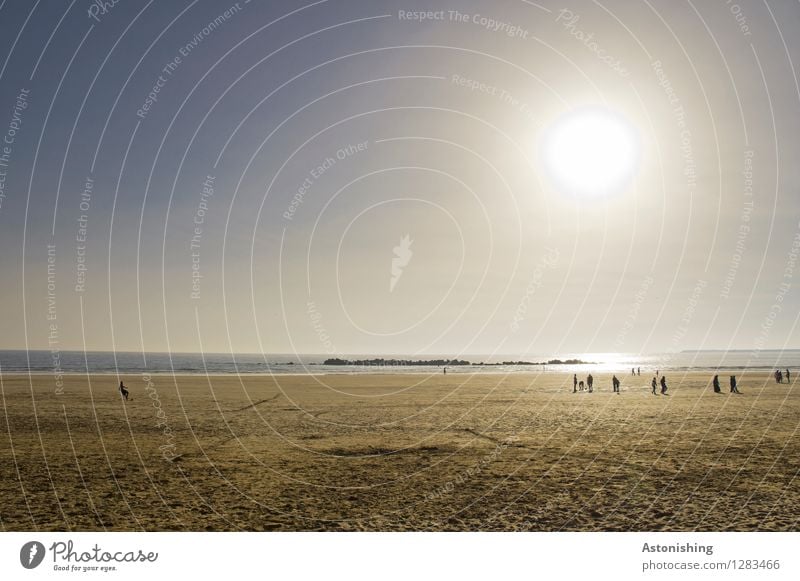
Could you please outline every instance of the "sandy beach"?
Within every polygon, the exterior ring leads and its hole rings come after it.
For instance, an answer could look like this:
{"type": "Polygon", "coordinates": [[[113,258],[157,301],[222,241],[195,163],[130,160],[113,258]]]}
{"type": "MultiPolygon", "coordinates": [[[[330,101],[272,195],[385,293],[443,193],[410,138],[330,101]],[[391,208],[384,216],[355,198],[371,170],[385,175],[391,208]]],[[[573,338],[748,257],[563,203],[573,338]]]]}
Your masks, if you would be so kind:
{"type": "Polygon", "coordinates": [[[462,375],[190,376],[123,376],[133,400],[122,403],[114,375],[66,376],[59,394],[51,375],[2,376],[0,438],[0,527],[4,530],[203,530],[556,531],[710,530],[714,531],[797,530],[800,520],[800,437],[800,392],[791,384],[776,385],[766,372],[739,375],[740,395],[728,394],[727,376],[723,376],[723,394],[713,394],[708,373],[671,374],[669,397],[650,395],[649,376],[622,376],[622,394],[612,394],[610,375],[597,374],[594,393],[573,394],[571,374],[548,373],[540,375],[462,375]]]}

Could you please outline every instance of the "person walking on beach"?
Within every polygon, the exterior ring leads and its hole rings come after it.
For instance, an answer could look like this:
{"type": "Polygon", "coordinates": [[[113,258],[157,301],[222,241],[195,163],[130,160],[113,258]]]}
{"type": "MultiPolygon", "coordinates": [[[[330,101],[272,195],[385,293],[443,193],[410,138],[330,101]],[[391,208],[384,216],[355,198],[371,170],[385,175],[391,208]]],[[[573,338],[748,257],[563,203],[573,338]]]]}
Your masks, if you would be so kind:
{"type": "Polygon", "coordinates": [[[587,380],[586,380],[589,393],[592,393],[593,389],[593,377],[590,373],[587,377],[587,380]]]}
{"type": "Polygon", "coordinates": [[[790,373],[788,367],[786,370],[786,377],[787,383],[791,383],[790,378],[790,373]]]}
{"type": "Polygon", "coordinates": [[[122,381],[120,381],[119,388],[120,393],[123,398],[127,401],[128,401],[128,397],[129,393],[122,381]]]}
{"type": "Polygon", "coordinates": [[[775,375],[776,384],[777,383],[782,383],[782,373],[780,370],[776,370],[774,375],[775,375]]]}
{"type": "Polygon", "coordinates": [[[641,375],[640,370],[641,370],[639,366],[637,369],[637,376],[640,376],[641,375]]]}
{"type": "Polygon", "coordinates": [[[740,393],[737,388],[737,384],[735,375],[731,375],[733,376],[730,376],[730,392],[733,393],[740,393]]]}
{"type": "Polygon", "coordinates": [[[664,375],[662,375],[661,378],[660,382],[661,386],[661,394],[663,395],[667,395],[667,387],[666,380],[664,375]]]}
{"type": "Polygon", "coordinates": [[[652,380],[651,384],[652,388],[652,393],[653,395],[657,395],[656,388],[657,390],[657,381],[656,377],[653,377],[652,380]]]}
{"type": "Polygon", "coordinates": [[[577,376],[575,373],[573,376],[573,393],[576,393],[577,391],[577,387],[578,383],[577,376]]]}
{"type": "Polygon", "coordinates": [[[620,392],[620,381],[616,377],[615,374],[612,378],[612,383],[613,391],[617,393],[618,395],[620,392]]]}
{"type": "Polygon", "coordinates": [[[721,393],[721,389],[718,375],[715,375],[713,379],[713,389],[715,393],[721,393]]]}
{"type": "Polygon", "coordinates": [[[635,368],[632,368],[631,371],[631,375],[634,376],[635,376],[635,368]]]}

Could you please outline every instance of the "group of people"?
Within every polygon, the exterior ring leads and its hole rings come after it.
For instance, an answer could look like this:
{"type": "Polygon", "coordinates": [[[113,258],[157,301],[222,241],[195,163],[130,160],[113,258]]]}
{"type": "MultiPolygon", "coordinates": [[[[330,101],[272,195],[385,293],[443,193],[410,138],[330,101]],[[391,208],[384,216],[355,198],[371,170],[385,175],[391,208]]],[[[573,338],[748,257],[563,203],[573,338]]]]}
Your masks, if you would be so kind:
{"type": "MultiPolygon", "coordinates": [[[[660,391],[661,395],[667,395],[667,391],[668,389],[665,376],[661,374],[660,379],[660,383],[661,389],[660,391]]],[[[657,380],[657,377],[659,374],[657,370],[656,376],[653,377],[651,382],[652,392],[653,395],[658,395],[657,391],[657,387],[659,383],[657,380]]]]}
{"type": "MultiPolygon", "coordinates": [[[[784,373],[780,370],[776,370],[774,374],[775,379],[777,383],[783,383],[784,373]]],[[[785,374],[787,384],[788,383],[790,383],[790,373],[789,369],[786,369],[785,374]]]]}
{"type": "MultiPolygon", "coordinates": [[[[577,379],[577,374],[573,374],[573,393],[586,390],[592,394],[593,390],[594,377],[589,373],[585,381],[577,379]]],[[[621,381],[614,374],[612,377],[612,391],[615,393],[620,394],[621,381]]],[[[660,380],[661,390],[661,394],[666,395],[667,389],[666,378],[662,375],[660,380]]],[[[655,396],[658,383],[655,376],[652,380],[652,385],[653,393],[655,396]]],[[[632,375],[640,375],[640,368],[635,370],[632,367],[632,375]]]]}
{"type": "Polygon", "coordinates": [[[583,391],[587,388],[589,393],[593,392],[593,383],[594,379],[591,374],[588,375],[585,384],[583,380],[579,381],[575,373],[573,376],[573,393],[577,393],[579,391],[583,391]]]}
{"type": "MultiPolygon", "coordinates": [[[[731,374],[730,379],[730,393],[742,393],[738,390],[737,385],[736,376],[731,374]]],[[[721,388],[718,375],[715,375],[712,382],[713,384],[713,389],[715,393],[721,393],[721,388]]]]}
{"type": "MultiPolygon", "coordinates": [[[[573,393],[586,390],[592,394],[593,390],[594,377],[589,373],[585,382],[582,380],[578,380],[577,374],[573,374],[573,393]]],[[[621,383],[615,374],[612,378],[612,391],[618,394],[620,393],[620,387],[621,383]]]]}
{"type": "MultiPolygon", "coordinates": [[[[578,381],[578,374],[575,372],[572,376],[572,393],[577,393],[580,391],[586,390],[591,394],[594,390],[594,378],[591,373],[586,376],[586,383],[582,379],[578,381]]],[[[611,389],[617,394],[619,394],[619,387],[621,383],[615,374],[611,379],[611,389]]]]}
{"type": "MultiPolygon", "coordinates": [[[[667,395],[668,388],[666,378],[657,371],[651,382],[652,394],[659,395],[659,384],[660,386],[660,395],[667,395]]],[[[573,374],[573,393],[580,391],[588,390],[589,394],[593,392],[593,385],[594,379],[591,374],[588,375],[585,382],[577,379],[577,374],[573,374]]],[[[736,375],[730,375],[730,393],[742,393],[738,390],[736,375]]],[[[612,392],[619,394],[621,382],[614,374],[612,377],[612,392]]],[[[713,377],[713,388],[715,393],[721,393],[721,388],[718,374],[713,377]]],[[[777,381],[782,383],[782,373],[778,370],[775,375],[777,381]]],[[[640,369],[636,370],[632,369],[632,375],[640,375],[640,369]]],[[[789,372],[787,368],[786,373],[787,383],[789,379],[789,372]]]]}

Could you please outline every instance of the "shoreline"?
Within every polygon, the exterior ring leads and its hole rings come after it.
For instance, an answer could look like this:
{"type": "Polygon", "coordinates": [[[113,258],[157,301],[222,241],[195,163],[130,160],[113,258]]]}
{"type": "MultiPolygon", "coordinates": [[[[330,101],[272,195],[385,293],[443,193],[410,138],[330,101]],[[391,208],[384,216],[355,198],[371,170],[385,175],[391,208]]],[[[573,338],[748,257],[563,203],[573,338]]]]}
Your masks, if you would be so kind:
{"type": "MultiPolygon", "coordinates": [[[[445,376],[438,367],[436,372],[426,373],[420,370],[388,372],[382,371],[332,371],[308,372],[280,371],[272,373],[265,371],[243,372],[226,372],[217,370],[208,372],[180,370],[176,371],[162,370],[155,371],[141,370],[101,371],[60,371],[56,372],[43,370],[27,371],[22,370],[2,371],[0,377],[14,378],[19,376],[44,377],[57,375],[65,377],[140,375],[190,377],[271,377],[354,376],[445,376]]],[[[537,371],[521,370],[508,371],[485,369],[475,370],[471,372],[454,370],[448,367],[447,375],[462,376],[498,375],[503,376],[535,376],[564,374],[569,375],[577,374],[579,378],[587,373],[595,375],[618,375],[620,380],[654,375],[651,371],[635,376],[630,375],[618,370],[606,370],[601,367],[576,371],[542,369],[537,371]]],[[[710,375],[732,373],[739,375],[759,373],[767,373],[771,375],[776,368],[785,372],[785,368],[763,367],[679,368],[668,368],[658,369],[673,375],[700,374],[710,375]]],[[[796,372],[800,375],[800,367],[796,372]]]]}

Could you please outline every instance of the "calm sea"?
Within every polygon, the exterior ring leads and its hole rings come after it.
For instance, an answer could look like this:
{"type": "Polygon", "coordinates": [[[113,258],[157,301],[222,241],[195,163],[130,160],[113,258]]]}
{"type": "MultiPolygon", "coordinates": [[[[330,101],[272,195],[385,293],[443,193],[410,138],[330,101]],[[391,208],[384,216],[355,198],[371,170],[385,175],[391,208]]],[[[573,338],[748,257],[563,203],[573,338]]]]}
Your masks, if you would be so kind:
{"type": "MultiPolygon", "coordinates": [[[[436,366],[335,366],[322,364],[329,355],[263,354],[100,352],[59,351],[0,351],[0,373],[106,373],[259,374],[438,373],[436,366]]],[[[564,372],[576,373],[595,372],[629,372],[632,367],[641,367],[643,374],[657,369],[667,371],[694,370],[743,370],[800,369],[800,349],[787,350],[733,351],[689,351],[647,355],[635,354],[599,353],[523,356],[458,355],[455,359],[462,359],[478,364],[467,366],[448,366],[448,373],[541,373],[564,372]],[[574,365],[480,365],[508,360],[540,362],[556,359],[578,359],[589,363],[574,365]]],[[[433,355],[395,355],[381,357],[399,359],[445,359],[451,356],[433,355]]],[[[358,354],[338,357],[350,359],[370,359],[377,356],[358,354]]]]}

